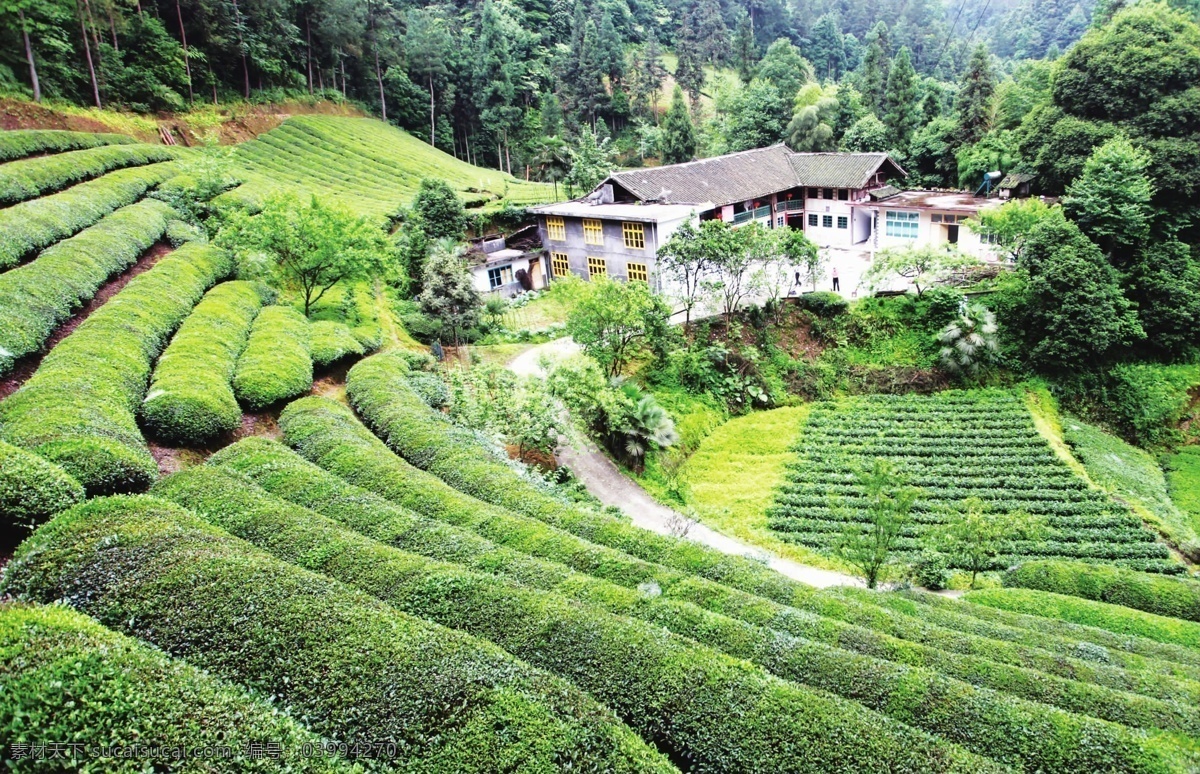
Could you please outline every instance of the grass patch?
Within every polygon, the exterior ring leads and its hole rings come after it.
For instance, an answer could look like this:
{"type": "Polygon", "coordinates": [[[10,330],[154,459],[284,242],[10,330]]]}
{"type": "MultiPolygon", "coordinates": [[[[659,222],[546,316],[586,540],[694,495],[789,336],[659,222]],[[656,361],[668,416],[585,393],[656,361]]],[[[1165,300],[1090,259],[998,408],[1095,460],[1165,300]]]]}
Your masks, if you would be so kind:
{"type": "Polygon", "coordinates": [[[1175,505],[1187,515],[1193,529],[1200,529],[1200,446],[1189,446],[1183,448],[1168,460],[1168,480],[1170,495],[1175,505]]]}

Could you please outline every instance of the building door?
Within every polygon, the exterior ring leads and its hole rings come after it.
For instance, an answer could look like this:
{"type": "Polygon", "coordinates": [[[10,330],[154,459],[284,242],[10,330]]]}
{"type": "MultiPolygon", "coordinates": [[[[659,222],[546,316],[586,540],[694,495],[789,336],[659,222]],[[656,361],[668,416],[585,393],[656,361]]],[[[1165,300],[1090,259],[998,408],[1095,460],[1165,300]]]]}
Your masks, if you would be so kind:
{"type": "Polygon", "coordinates": [[[947,242],[951,244],[957,244],[959,239],[959,227],[956,223],[952,225],[946,225],[947,237],[947,242]]]}

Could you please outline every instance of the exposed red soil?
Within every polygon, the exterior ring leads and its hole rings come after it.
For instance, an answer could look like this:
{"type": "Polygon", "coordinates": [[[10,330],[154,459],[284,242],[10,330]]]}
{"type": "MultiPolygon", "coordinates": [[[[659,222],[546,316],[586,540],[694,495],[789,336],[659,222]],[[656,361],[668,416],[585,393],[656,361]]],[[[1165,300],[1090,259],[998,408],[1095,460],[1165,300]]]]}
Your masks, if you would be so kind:
{"type": "Polygon", "coordinates": [[[132,279],[153,267],[159,260],[172,251],[171,245],[161,241],[148,249],[132,266],[102,285],[96,295],[58,328],[49,338],[40,351],[20,359],[10,373],[0,379],[0,400],[6,398],[22,386],[35,372],[48,352],[71,333],[85,320],[128,284],[132,279]]]}
{"type": "Polygon", "coordinates": [[[110,127],[99,121],[82,116],[61,114],[51,109],[34,103],[8,98],[0,98],[0,128],[5,130],[22,129],[51,129],[103,133],[113,131],[110,127]]]}

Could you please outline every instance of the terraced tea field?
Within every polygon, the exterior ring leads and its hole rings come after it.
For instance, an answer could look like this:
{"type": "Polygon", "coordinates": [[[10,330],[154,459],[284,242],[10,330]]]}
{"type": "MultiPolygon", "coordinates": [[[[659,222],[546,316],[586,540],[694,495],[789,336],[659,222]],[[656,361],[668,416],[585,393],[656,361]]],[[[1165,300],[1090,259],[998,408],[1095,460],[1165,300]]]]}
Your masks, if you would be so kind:
{"type": "Polygon", "coordinates": [[[444,179],[457,191],[469,209],[497,209],[506,202],[516,206],[553,201],[553,187],[548,184],[527,182],[501,172],[475,167],[435,148],[400,130],[371,119],[323,116],[296,116],[270,132],[237,147],[234,157],[248,182],[223,196],[221,200],[256,205],[273,191],[285,189],[303,196],[313,194],[335,201],[359,213],[378,218],[390,216],[413,199],[424,176],[444,179]]]}
{"type": "Polygon", "coordinates": [[[1133,513],[1088,484],[1065,465],[1038,433],[1027,408],[1015,393],[1004,391],[960,391],[931,396],[870,396],[817,404],[809,414],[797,445],[797,457],[770,513],[768,525],[784,539],[822,551],[831,551],[849,522],[866,525],[863,494],[853,474],[855,467],[876,458],[890,459],[922,493],[898,545],[900,555],[914,557],[921,547],[921,538],[967,498],[979,497],[991,512],[1023,511],[1044,519],[1048,530],[1041,541],[1016,541],[1012,554],[996,557],[991,569],[1002,569],[1027,558],[1063,558],[1112,563],[1146,571],[1179,573],[1184,569],[1133,513]]]}

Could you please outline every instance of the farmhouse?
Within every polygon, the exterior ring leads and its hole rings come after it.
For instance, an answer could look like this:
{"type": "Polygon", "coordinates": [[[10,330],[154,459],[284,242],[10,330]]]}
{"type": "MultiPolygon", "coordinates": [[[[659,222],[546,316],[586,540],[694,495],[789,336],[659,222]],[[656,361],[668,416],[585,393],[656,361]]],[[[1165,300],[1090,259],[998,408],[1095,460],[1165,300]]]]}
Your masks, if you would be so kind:
{"type": "Polygon", "coordinates": [[[601,276],[644,280],[661,289],[654,270],[657,250],[683,222],[719,219],[738,227],[755,221],[771,228],[799,228],[821,248],[855,251],[867,255],[886,247],[932,244],[954,244],[967,253],[987,258],[991,251],[986,241],[960,225],[981,209],[999,202],[962,192],[904,191],[889,182],[902,180],[908,174],[885,153],[796,153],[782,143],[768,147],[685,163],[619,172],[610,175],[586,198],[533,208],[553,277],[573,273],[585,279],[601,276]]]}

